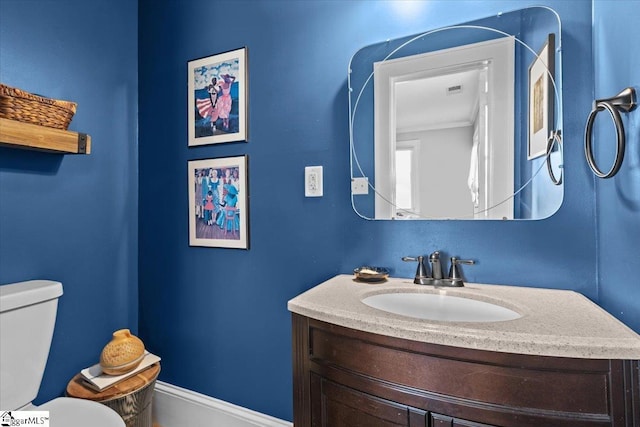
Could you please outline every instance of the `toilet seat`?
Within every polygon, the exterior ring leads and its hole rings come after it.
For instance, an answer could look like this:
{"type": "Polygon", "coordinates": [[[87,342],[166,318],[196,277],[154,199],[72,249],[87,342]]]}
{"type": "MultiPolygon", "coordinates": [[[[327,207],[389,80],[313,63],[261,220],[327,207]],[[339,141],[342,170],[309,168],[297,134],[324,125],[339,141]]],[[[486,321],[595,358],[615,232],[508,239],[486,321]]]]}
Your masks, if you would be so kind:
{"type": "Polygon", "coordinates": [[[36,408],[41,411],[49,411],[49,419],[51,427],[125,427],[125,423],[122,419],[115,411],[108,407],[99,403],[87,400],[65,397],[61,397],[50,401],[36,408]]]}

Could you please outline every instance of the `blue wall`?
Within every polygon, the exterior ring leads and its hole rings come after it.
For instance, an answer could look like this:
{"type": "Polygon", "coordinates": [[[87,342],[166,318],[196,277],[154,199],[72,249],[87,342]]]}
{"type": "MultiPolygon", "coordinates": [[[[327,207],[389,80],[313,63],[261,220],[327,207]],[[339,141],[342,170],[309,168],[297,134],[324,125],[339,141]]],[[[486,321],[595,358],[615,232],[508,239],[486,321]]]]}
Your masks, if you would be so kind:
{"type": "Polygon", "coordinates": [[[72,100],[78,103],[78,110],[69,129],[92,135],[92,151],[91,155],[64,155],[0,148],[0,284],[33,279],[51,279],[63,282],[64,294],[59,303],[56,328],[43,384],[36,404],[63,394],[68,380],[81,369],[97,362],[102,347],[110,339],[112,330],[124,327],[137,328],[138,297],[137,278],[137,4],[128,0],[58,0],[52,1],[0,0],[0,82],[55,98],[72,100]]]}
{"type": "MultiPolygon", "coordinates": [[[[429,253],[434,249],[479,260],[477,265],[464,269],[469,281],[573,289],[583,293],[640,332],[636,279],[640,273],[636,251],[639,239],[638,112],[628,116],[631,136],[624,166],[616,179],[595,182],[582,155],[582,130],[593,99],[592,13],[590,0],[545,1],[559,12],[563,23],[564,64],[565,198],[559,212],[547,220],[530,222],[365,222],[350,210],[346,74],[350,57],[361,47],[378,41],[538,3],[533,1],[409,2],[418,8],[403,16],[396,9],[397,2],[174,1],[80,0],[0,0],[0,81],[53,97],[76,100],[80,108],[70,128],[91,134],[94,146],[90,156],[63,156],[0,148],[0,284],[40,277],[63,281],[64,287],[52,350],[39,401],[61,394],[68,379],[81,368],[93,363],[112,330],[127,326],[137,330],[151,351],[163,357],[162,380],[279,417],[291,419],[291,339],[287,300],[326,279],[365,263],[390,266],[396,276],[412,277],[414,266],[400,262],[400,256],[429,253]],[[249,46],[250,92],[250,142],[187,148],[187,61],[243,46],[249,46]],[[249,154],[251,250],[188,247],[187,160],[249,154]],[[303,197],[303,172],[306,165],[324,165],[325,197],[318,199],[303,197]]],[[[631,71],[637,69],[638,54],[618,71],[609,70],[600,50],[606,46],[617,61],[622,55],[623,35],[608,31],[619,17],[629,24],[638,21],[634,2],[616,2],[615,8],[596,3],[596,96],[606,96],[627,85],[639,85],[631,71]]]]}
{"type": "MultiPolygon", "coordinates": [[[[636,330],[640,332],[640,311],[637,306],[640,299],[640,258],[638,252],[640,245],[640,109],[623,115],[627,136],[626,153],[623,165],[615,177],[605,180],[597,179],[598,251],[599,302],[604,308],[636,330]]],[[[633,28],[640,20],[640,3],[636,1],[620,1],[612,2],[597,0],[594,4],[595,99],[605,98],[613,96],[626,87],[633,86],[640,96],[640,46],[636,43],[629,43],[629,28],[633,28]]],[[[615,134],[607,114],[599,114],[596,123],[596,137],[594,142],[597,159],[602,170],[609,170],[615,150],[615,134]]]]}
{"type": "Polygon", "coordinates": [[[291,1],[249,2],[196,0],[159,2],[139,0],[140,182],[139,221],[140,331],[148,346],[163,357],[162,380],[279,417],[291,419],[290,317],[285,305],[288,299],[338,273],[347,273],[360,264],[388,265],[396,276],[412,277],[415,266],[400,262],[400,256],[424,254],[440,248],[447,254],[475,258],[479,264],[465,269],[468,279],[481,282],[574,289],[597,301],[594,184],[582,155],[582,126],[590,109],[592,80],[591,3],[585,0],[546,2],[560,13],[563,23],[565,108],[566,192],[560,211],[548,220],[528,222],[465,222],[459,221],[365,222],[351,211],[349,194],[347,65],[351,56],[361,47],[382,40],[472,19],[539,2],[421,2],[376,2],[291,1]],[[243,46],[249,47],[250,101],[250,142],[187,148],[187,61],[243,46]],[[251,250],[188,247],[187,160],[249,154],[251,250]],[[325,197],[304,199],[303,172],[306,165],[324,165],[325,197]],[[416,7],[408,14],[400,15],[399,5],[416,7]]]}

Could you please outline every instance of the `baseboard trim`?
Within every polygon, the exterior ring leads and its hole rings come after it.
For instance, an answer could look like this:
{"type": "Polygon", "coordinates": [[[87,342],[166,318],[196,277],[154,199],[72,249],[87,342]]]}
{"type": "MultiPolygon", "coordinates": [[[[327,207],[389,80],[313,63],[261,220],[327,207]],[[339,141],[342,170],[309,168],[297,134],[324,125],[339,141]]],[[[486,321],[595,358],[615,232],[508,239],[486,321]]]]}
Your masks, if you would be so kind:
{"type": "Polygon", "coordinates": [[[187,425],[194,427],[207,427],[216,425],[228,427],[293,427],[292,423],[282,420],[202,394],[166,383],[158,380],[156,383],[152,409],[154,422],[163,427],[181,427],[187,425]]]}

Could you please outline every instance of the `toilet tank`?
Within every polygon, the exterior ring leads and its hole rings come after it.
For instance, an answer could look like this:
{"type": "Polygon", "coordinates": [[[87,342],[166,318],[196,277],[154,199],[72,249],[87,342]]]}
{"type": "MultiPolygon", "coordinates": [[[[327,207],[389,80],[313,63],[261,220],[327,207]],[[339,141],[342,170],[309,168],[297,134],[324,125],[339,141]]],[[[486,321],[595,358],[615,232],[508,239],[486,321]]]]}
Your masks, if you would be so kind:
{"type": "Polygon", "coordinates": [[[63,293],[61,283],[47,280],[34,280],[0,286],[0,409],[5,410],[17,409],[29,403],[37,396],[48,356],[54,329],[58,299],[63,293]]]}

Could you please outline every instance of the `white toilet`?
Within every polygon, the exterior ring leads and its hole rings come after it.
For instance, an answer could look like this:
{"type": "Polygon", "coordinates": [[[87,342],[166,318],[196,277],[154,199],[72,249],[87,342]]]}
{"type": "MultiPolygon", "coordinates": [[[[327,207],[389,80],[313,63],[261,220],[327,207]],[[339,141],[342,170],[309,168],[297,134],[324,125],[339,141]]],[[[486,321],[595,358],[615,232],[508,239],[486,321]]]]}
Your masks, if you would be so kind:
{"type": "Polygon", "coordinates": [[[49,423],[51,427],[124,427],[125,423],[116,412],[104,405],[91,401],[65,397],[57,398],[37,407],[31,403],[38,393],[49,352],[55,324],[58,298],[62,295],[62,283],[44,280],[34,280],[0,286],[0,410],[22,410],[49,411],[49,423]]]}

